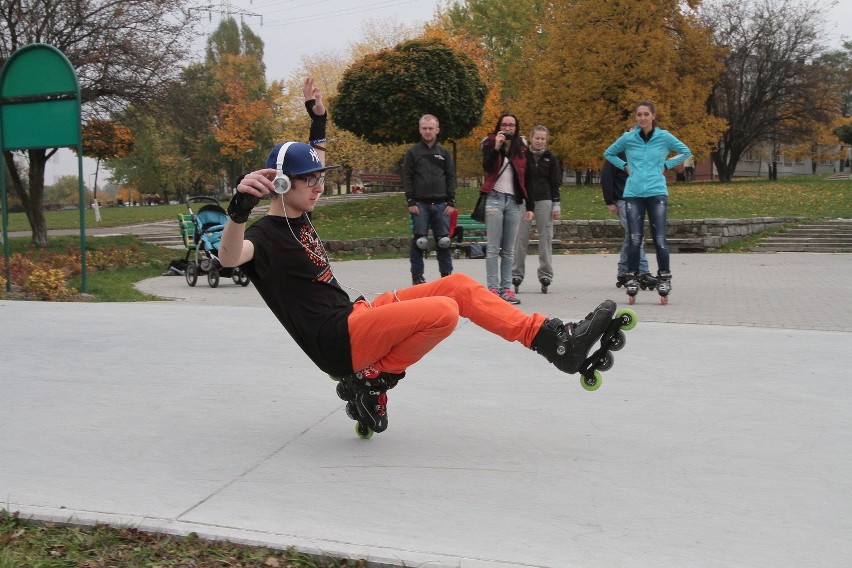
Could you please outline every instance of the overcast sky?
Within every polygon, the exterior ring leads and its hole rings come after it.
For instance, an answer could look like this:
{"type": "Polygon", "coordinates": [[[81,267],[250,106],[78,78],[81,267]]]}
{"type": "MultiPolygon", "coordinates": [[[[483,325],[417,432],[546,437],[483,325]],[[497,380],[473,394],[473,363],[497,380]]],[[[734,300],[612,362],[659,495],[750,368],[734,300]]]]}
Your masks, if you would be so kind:
{"type": "MultiPolygon", "coordinates": [[[[241,17],[264,41],[268,80],[285,79],[298,70],[303,56],[329,52],[345,55],[352,44],[358,41],[366,22],[392,22],[410,25],[425,23],[431,19],[437,7],[445,5],[443,0],[210,0],[211,11],[202,12],[196,56],[199,60],[203,55],[206,37],[218,24],[223,12],[229,11],[237,18],[241,17]]],[[[842,36],[852,40],[852,0],[841,0],[831,10],[825,28],[827,45],[837,48],[841,46],[842,36]]],[[[77,175],[76,157],[70,151],[62,150],[46,165],[45,184],[53,184],[61,175],[77,175]]],[[[94,160],[84,159],[84,183],[91,188],[95,166],[94,160]]],[[[99,187],[104,179],[103,170],[99,176],[99,187]]]]}

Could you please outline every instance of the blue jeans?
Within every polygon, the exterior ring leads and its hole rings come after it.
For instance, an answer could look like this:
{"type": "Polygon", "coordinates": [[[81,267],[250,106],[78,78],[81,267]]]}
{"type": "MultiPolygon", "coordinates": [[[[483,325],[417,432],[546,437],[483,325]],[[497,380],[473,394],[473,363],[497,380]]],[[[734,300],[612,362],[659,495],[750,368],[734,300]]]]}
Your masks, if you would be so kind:
{"type": "Polygon", "coordinates": [[[486,217],[485,221],[487,241],[486,256],[486,279],[488,288],[502,290],[510,287],[511,283],[515,241],[522,214],[522,205],[516,203],[513,195],[493,191],[488,194],[486,202],[486,217]]]}
{"type": "Polygon", "coordinates": [[[647,213],[656,252],[658,271],[670,271],[667,237],[667,195],[658,195],[653,197],[639,198],[626,198],[626,213],[629,237],[628,254],[628,270],[632,272],[639,270],[640,250],[643,238],[645,213],[647,213]]]}
{"type": "Polygon", "coordinates": [[[453,267],[451,249],[438,247],[437,242],[439,238],[446,237],[450,234],[449,225],[450,216],[443,214],[447,206],[446,202],[433,204],[429,203],[417,202],[420,214],[412,215],[413,237],[410,251],[411,275],[424,275],[424,269],[423,250],[418,247],[416,242],[419,237],[428,236],[430,228],[436,243],[436,255],[441,275],[452,273],[453,267]]]}
{"type": "MultiPolygon", "coordinates": [[[[617,269],[617,275],[625,275],[628,271],[628,259],[629,237],[628,227],[626,213],[626,204],[624,200],[616,200],[615,203],[618,209],[619,216],[619,220],[624,230],[624,238],[620,253],[617,269]]],[[[640,246],[640,256],[639,267],[640,273],[648,273],[650,272],[644,245],[644,238],[640,246]]]]}

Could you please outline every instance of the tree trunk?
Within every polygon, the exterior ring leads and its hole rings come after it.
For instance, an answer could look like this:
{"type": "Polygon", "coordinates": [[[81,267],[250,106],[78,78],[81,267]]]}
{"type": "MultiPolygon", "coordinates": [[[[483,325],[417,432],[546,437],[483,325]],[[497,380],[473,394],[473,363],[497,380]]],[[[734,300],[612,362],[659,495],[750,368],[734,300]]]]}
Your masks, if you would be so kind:
{"type": "Polygon", "coordinates": [[[44,176],[45,165],[48,157],[45,149],[28,150],[29,159],[28,180],[28,187],[24,186],[22,176],[14,161],[12,151],[4,152],[4,158],[12,181],[12,185],[16,194],[20,200],[23,207],[32,231],[32,243],[38,247],[45,248],[48,244],[47,231],[43,208],[44,176]]]}
{"type": "Polygon", "coordinates": [[[732,167],[724,162],[723,157],[716,151],[711,154],[712,160],[716,168],[720,182],[731,182],[733,170],[735,167],[735,163],[732,167]]]}
{"type": "Polygon", "coordinates": [[[48,237],[43,205],[44,183],[44,173],[48,157],[46,149],[28,149],[30,165],[28,178],[29,182],[29,206],[26,211],[32,230],[32,243],[39,248],[46,248],[48,244],[48,237]]]}

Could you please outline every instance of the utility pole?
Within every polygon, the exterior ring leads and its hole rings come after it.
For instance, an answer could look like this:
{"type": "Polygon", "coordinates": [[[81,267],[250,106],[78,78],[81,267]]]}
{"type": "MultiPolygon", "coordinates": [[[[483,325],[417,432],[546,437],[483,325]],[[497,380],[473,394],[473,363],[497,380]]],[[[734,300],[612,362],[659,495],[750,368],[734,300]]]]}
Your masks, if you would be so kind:
{"type": "Polygon", "coordinates": [[[234,7],[229,0],[221,0],[218,6],[211,4],[204,6],[189,8],[190,12],[199,12],[208,14],[208,20],[212,22],[213,15],[216,14],[223,18],[228,17],[239,18],[241,22],[246,18],[259,18],[261,27],[263,26],[263,18],[262,14],[250,11],[242,8],[234,7]]]}

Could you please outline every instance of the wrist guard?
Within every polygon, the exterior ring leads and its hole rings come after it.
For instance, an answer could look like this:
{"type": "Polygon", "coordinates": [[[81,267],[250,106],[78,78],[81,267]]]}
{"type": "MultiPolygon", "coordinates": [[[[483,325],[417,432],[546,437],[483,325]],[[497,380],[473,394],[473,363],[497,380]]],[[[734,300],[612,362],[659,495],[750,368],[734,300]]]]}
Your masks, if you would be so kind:
{"type": "Polygon", "coordinates": [[[327,114],[320,116],[313,116],[309,132],[309,139],[312,143],[316,142],[317,143],[324,142],[326,138],[326,132],[327,114]]]}
{"type": "Polygon", "coordinates": [[[309,141],[325,141],[326,136],[327,112],[322,115],[318,115],[313,111],[316,101],[312,99],[305,101],[305,106],[308,113],[312,120],[309,135],[309,141]]]}
{"type": "Polygon", "coordinates": [[[246,223],[252,210],[260,201],[258,197],[248,194],[237,192],[232,198],[227,208],[227,213],[230,219],[235,223],[242,224],[246,223]]]}
{"type": "Polygon", "coordinates": [[[307,111],[309,115],[312,119],[317,117],[320,115],[318,115],[313,111],[314,105],[315,107],[316,101],[313,99],[308,99],[310,100],[305,100],[305,106],[307,111]]]}

